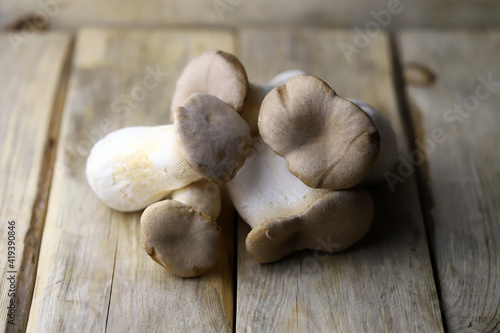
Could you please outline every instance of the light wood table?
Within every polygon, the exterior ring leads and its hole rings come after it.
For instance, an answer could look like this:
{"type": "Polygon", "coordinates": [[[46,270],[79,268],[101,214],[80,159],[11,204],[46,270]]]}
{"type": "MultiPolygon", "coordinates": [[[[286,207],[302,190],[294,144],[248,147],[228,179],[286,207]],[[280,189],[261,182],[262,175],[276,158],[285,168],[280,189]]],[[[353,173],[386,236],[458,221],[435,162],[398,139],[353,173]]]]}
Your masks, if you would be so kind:
{"type": "Polygon", "coordinates": [[[0,37],[0,184],[1,330],[37,332],[433,332],[499,332],[500,323],[500,33],[493,31],[404,31],[391,36],[381,31],[348,56],[345,47],[356,46],[355,33],[350,30],[299,29],[185,30],[121,30],[86,28],[73,35],[61,32],[34,34],[15,51],[5,31],[0,37]],[[301,251],[275,264],[261,265],[251,260],[243,245],[249,227],[235,215],[228,201],[219,222],[224,230],[224,243],[217,268],[203,277],[192,279],[177,278],[152,261],[142,248],[138,213],[122,214],[105,207],[90,190],[85,178],[85,163],[91,145],[110,131],[126,126],[166,124],[169,120],[169,107],[175,80],[188,60],[208,49],[220,49],[237,54],[246,68],[251,82],[261,83],[283,70],[300,68],[327,81],[341,96],[360,98],[380,109],[394,125],[399,145],[399,160],[389,181],[369,189],[375,201],[375,221],[369,233],[361,242],[345,252],[330,254],[301,251]],[[15,326],[8,323],[10,275],[15,275],[15,326]],[[8,263],[8,221],[15,221],[15,261],[8,263]]]}

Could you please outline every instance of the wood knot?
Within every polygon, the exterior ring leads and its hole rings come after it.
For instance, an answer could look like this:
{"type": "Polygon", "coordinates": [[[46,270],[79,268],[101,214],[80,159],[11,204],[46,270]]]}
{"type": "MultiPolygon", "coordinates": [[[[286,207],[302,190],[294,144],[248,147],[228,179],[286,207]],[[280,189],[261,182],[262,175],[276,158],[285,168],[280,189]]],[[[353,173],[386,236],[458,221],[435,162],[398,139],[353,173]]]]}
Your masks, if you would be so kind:
{"type": "Polygon", "coordinates": [[[33,13],[22,16],[10,24],[7,28],[8,31],[22,31],[24,30],[32,32],[37,31],[44,31],[48,29],[49,25],[49,19],[47,15],[43,15],[39,13],[33,13]]]}
{"type": "Polygon", "coordinates": [[[426,66],[415,62],[411,62],[404,65],[403,70],[403,76],[405,81],[407,85],[412,86],[418,86],[420,87],[433,85],[432,84],[436,81],[437,77],[435,73],[430,69],[426,66]]]}

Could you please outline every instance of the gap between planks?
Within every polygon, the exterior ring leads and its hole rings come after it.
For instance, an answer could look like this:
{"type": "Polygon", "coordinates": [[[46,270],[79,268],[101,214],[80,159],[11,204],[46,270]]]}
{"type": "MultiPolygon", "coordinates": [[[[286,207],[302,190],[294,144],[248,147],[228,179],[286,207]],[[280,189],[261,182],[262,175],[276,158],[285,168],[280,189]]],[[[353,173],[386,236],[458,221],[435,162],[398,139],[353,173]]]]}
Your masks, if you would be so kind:
{"type": "MultiPolygon", "coordinates": [[[[64,64],[57,89],[51,115],[48,136],[44,148],[42,165],[38,181],[36,198],[33,205],[29,229],[25,236],[25,247],[19,271],[16,298],[16,304],[20,304],[25,311],[22,316],[22,330],[25,331],[26,329],[36,276],[39,253],[42,235],[47,211],[48,201],[54,169],[55,156],[58,142],[58,138],[64,105],[71,68],[72,53],[74,45],[74,40],[72,37],[65,57],[64,64]]],[[[7,325],[6,332],[10,332],[11,326],[7,325]]]]}
{"type": "MultiPolygon", "coordinates": [[[[407,84],[404,76],[401,55],[398,48],[396,34],[389,34],[389,39],[390,53],[393,71],[393,77],[396,99],[403,125],[405,129],[407,143],[408,141],[409,151],[417,151],[415,130],[414,129],[416,125],[411,115],[409,100],[406,90],[407,84]]],[[[445,317],[441,302],[442,297],[439,278],[434,250],[430,244],[432,237],[430,230],[429,217],[424,207],[423,203],[427,200],[425,194],[426,192],[424,188],[425,184],[419,167],[417,169],[416,176],[416,191],[421,203],[420,208],[422,212],[423,223],[423,227],[426,234],[427,242],[427,248],[429,252],[433,278],[439,303],[438,305],[443,325],[443,331],[447,332],[445,317]]]]}
{"type": "Polygon", "coordinates": [[[479,31],[405,31],[396,35],[401,59],[405,63],[404,71],[412,67],[431,74],[435,79],[423,85],[408,81],[406,88],[410,114],[413,120],[415,140],[421,143],[419,148],[425,154],[424,163],[415,163],[417,173],[421,180],[421,190],[425,200],[422,204],[431,237],[429,243],[433,251],[441,296],[442,313],[449,331],[478,331],[497,332],[500,325],[498,310],[499,306],[500,247],[498,242],[500,213],[500,203],[498,175],[500,171],[498,143],[498,103],[500,96],[498,87],[500,34],[498,30],[479,31]],[[441,140],[434,137],[435,132],[444,133],[441,140]],[[422,146],[422,142],[432,142],[432,148],[426,143],[422,146]],[[468,103],[475,100],[475,104],[468,103]]]}
{"type": "Polygon", "coordinates": [[[37,190],[34,202],[32,208],[30,221],[28,229],[24,237],[24,249],[17,276],[15,301],[17,306],[21,312],[19,316],[21,323],[21,331],[15,326],[5,323],[5,332],[25,332],[29,316],[38,265],[38,261],[41,241],[47,210],[49,197],[51,186],[60,127],[71,69],[71,62],[74,45],[74,38],[71,37],[64,55],[63,65],[56,90],[49,123],[49,127],[43,150],[43,157],[37,183],[37,190]]]}
{"type": "Polygon", "coordinates": [[[108,330],[108,325],[109,315],[111,304],[112,295],[113,285],[115,274],[116,265],[116,261],[118,249],[118,240],[117,240],[115,248],[115,252],[113,266],[113,270],[111,280],[110,291],[109,296],[109,300],[106,315],[105,332],[109,331],[108,330]]]}
{"type": "MultiPolygon", "coordinates": [[[[167,272],[155,263],[144,253],[140,239],[139,214],[124,214],[113,212],[98,200],[90,190],[85,180],[83,162],[66,173],[56,168],[50,193],[49,205],[40,256],[41,267],[38,271],[28,329],[47,330],[68,330],[86,328],[99,331],[141,328],[209,329],[231,331],[234,317],[233,276],[231,267],[234,260],[230,249],[220,255],[218,269],[198,279],[180,279],[167,272]],[[52,240],[60,249],[50,246],[52,240]],[[86,209],[79,210],[83,201],[86,209]]],[[[82,29],[78,34],[68,95],[61,126],[61,138],[56,159],[64,164],[65,148],[71,148],[83,139],[82,130],[89,130],[107,118],[115,120],[116,116],[110,107],[115,97],[132,90],[143,77],[149,65],[169,72],[159,89],[149,92],[148,97],[116,125],[120,127],[138,125],[151,125],[163,123],[168,119],[168,112],[159,112],[167,107],[174,84],[178,73],[189,59],[209,48],[221,48],[233,53],[234,34],[227,31],[212,32],[194,31],[153,31],[105,29],[82,29]]],[[[228,247],[234,245],[233,218],[229,216],[226,228],[230,233],[224,243],[228,247]]]]}

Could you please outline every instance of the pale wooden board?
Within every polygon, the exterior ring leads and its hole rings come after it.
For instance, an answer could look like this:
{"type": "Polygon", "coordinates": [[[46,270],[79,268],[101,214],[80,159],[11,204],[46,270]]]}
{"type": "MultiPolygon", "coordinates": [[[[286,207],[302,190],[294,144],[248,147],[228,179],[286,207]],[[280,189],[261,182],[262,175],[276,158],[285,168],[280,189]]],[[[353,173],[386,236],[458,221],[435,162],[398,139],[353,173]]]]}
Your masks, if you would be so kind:
{"type": "Polygon", "coordinates": [[[86,158],[91,142],[113,129],[124,126],[165,124],[169,119],[169,104],[176,78],[188,60],[208,49],[217,48],[232,51],[234,47],[233,35],[227,32],[123,31],[116,30],[84,29],[77,34],[67,99],[64,111],[55,171],[42,243],[39,268],[28,326],[29,332],[45,332],[190,331],[230,331],[232,326],[233,294],[230,216],[225,216],[230,227],[225,229],[230,239],[221,253],[220,265],[213,273],[197,279],[181,279],[174,276],[155,263],[143,250],[139,224],[140,213],[122,214],[113,211],[100,202],[87,185],[84,171],[86,158]],[[121,112],[123,103],[114,108],[113,103],[124,95],[129,95],[141,85],[150,68],[154,69],[169,73],[156,88],[151,90],[128,112],[121,112]],[[95,139],[88,139],[88,133],[94,135],[95,139]]]}
{"type": "Polygon", "coordinates": [[[438,274],[446,327],[451,332],[467,331],[476,332],[498,332],[500,328],[500,180],[500,130],[500,56],[500,32],[406,32],[398,35],[403,68],[417,64],[437,75],[434,84],[419,87],[408,83],[407,92],[417,140],[431,139],[433,130],[442,129],[447,137],[426,154],[426,162],[420,169],[426,196],[425,209],[431,234],[431,241],[438,274]],[[448,112],[455,104],[462,105],[476,98],[476,87],[481,84],[481,77],[488,80],[489,75],[497,84],[490,93],[482,87],[479,91],[479,97],[486,93],[491,95],[478,102],[476,109],[463,107],[464,114],[448,112]]]}
{"type": "Polygon", "coordinates": [[[0,38],[0,119],[0,253],[1,260],[0,275],[1,282],[0,303],[0,330],[21,331],[27,317],[34,281],[39,243],[48,188],[46,180],[40,179],[50,168],[50,162],[45,156],[50,150],[49,138],[51,117],[57,97],[58,84],[69,51],[70,39],[69,35],[64,33],[55,33],[35,35],[16,52],[12,47],[7,34],[1,33],[0,38]],[[10,303],[9,291],[11,286],[6,279],[12,275],[6,271],[17,271],[16,278],[17,283],[15,296],[16,310],[15,326],[6,324],[7,307],[10,303]],[[8,219],[15,219],[15,268],[11,269],[7,266],[8,242],[8,219]]]}
{"type": "MultiPolygon", "coordinates": [[[[365,239],[353,248],[342,253],[330,254],[307,252],[296,254],[278,263],[261,265],[253,261],[245,250],[244,241],[249,228],[245,223],[239,222],[236,329],[240,332],[306,332],[404,332],[408,331],[439,332],[443,329],[415,179],[411,177],[392,194],[385,182],[371,190],[375,203],[376,216],[373,227],[365,239]]],[[[394,125],[402,153],[408,151],[402,121],[396,104],[388,39],[382,32],[348,64],[339,47],[341,42],[352,43],[353,32],[305,29],[298,31],[278,31],[258,30],[244,31],[241,35],[241,57],[252,81],[263,82],[282,70],[299,68],[325,79],[341,96],[361,98],[381,110],[394,125]]]]}
{"type": "Polygon", "coordinates": [[[377,0],[345,0],[329,1],[319,0],[301,1],[275,0],[271,2],[266,0],[150,0],[146,5],[135,0],[57,0],[42,2],[26,0],[2,1],[0,5],[0,26],[5,26],[18,19],[21,15],[36,14],[41,26],[48,18],[52,27],[63,29],[75,29],[91,24],[129,26],[133,25],[150,26],[194,25],[213,26],[271,26],[282,25],[293,26],[298,24],[310,26],[333,27],[358,27],[364,31],[367,24],[370,31],[377,27],[391,29],[405,27],[463,28],[493,26],[498,27],[500,23],[500,3],[496,0],[471,1],[467,0],[403,0],[399,1],[377,0]],[[392,14],[384,16],[380,12],[390,13],[388,9],[392,10],[392,14]]]}

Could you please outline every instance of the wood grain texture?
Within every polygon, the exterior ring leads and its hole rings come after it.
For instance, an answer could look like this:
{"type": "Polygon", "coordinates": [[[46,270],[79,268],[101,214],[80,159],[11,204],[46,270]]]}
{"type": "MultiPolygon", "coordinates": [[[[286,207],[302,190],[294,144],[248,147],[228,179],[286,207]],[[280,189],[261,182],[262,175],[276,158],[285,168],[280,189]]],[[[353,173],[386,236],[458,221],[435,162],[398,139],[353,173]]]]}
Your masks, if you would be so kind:
{"type": "Polygon", "coordinates": [[[147,5],[133,0],[51,0],[35,2],[29,0],[1,1],[0,26],[7,26],[23,15],[36,13],[41,27],[48,19],[52,28],[75,29],[91,24],[128,26],[135,25],[147,26],[180,25],[226,26],[237,27],[243,26],[282,25],[293,26],[298,24],[310,26],[335,27],[358,27],[363,30],[369,21],[371,26],[380,22],[379,27],[391,29],[405,27],[465,28],[500,26],[500,3],[495,0],[472,1],[468,0],[421,0],[417,1],[407,0],[396,1],[380,0],[297,1],[277,0],[271,2],[264,0],[154,0],[148,1],[147,5]],[[385,10],[388,16],[379,13],[385,10]],[[386,10],[392,8],[392,14],[386,10]]]}
{"type": "Polygon", "coordinates": [[[432,74],[437,78],[425,86],[407,83],[407,92],[416,135],[416,142],[426,142],[425,155],[420,171],[426,197],[424,208],[428,221],[443,305],[446,328],[451,332],[500,332],[500,180],[500,150],[498,146],[500,139],[500,120],[498,106],[500,102],[500,32],[456,32],[405,32],[398,36],[403,68],[419,67],[432,74]],[[443,132],[439,140],[433,139],[436,132],[443,132]]]}
{"type": "MultiPolygon", "coordinates": [[[[392,193],[385,182],[370,189],[375,202],[375,219],[371,231],[359,244],[342,253],[328,254],[310,251],[295,254],[277,263],[261,265],[253,261],[245,250],[244,241],[250,227],[243,223],[239,224],[236,327],[238,332],[326,332],[404,332],[408,331],[439,332],[443,329],[415,179],[411,177],[392,193]]],[[[303,29],[292,31],[249,30],[241,33],[241,58],[252,82],[264,82],[273,75],[286,69],[299,68],[324,79],[342,96],[360,98],[376,107],[389,118],[396,131],[401,153],[408,152],[402,120],[396,105],[388,38],[381,32],[360,52],[347,61],[340,48],[341,42],[352,43],[354,36],[353,32],[303,29]]],[[[328,242],[328,234],[323,241],[328,242]]]]}
{"type": "Polygon", "coordinates": [[[50,157],[53,144],[50,121],[58,95],[59,80],[69,51],[70,39],[68,34],[60,33],[35,35],[21,50],[12,48],[7,34],[0,35],[0,115],[0,217],[1,221],[0,238],[0,255],[2,264],[0,268],[1,287],[0,298],[0,331],[21,331],[26,321],[34,285],[34,280],[50,182],[45,176],[51,173],[50,157]],[[7,258],[9,249],[8,238],[8,219],[15,219],[15,259],[13,270],[8,264],[7,258]],[[15,326],[7,323],[7,307],[12,299],[15,303],[15,326]],[[10,297],[10,282],[6,279],[12,275],[16,276],[15,296],[10,297]],[[17,271],[13,275],[7,271],[17,271]]]}
{"type": "MultiPolygon", "coordinates": [[[[92,144],[110,131],[123,126],[164,124],[168,122],[170,99],[176,78],[187,61],[205,50],[215,48],[233,51],[234,45],[233,34],[225,32],[123,31],[84,29],[77,34],[71,75],[63,118],[54,176],[42,243],[39,268],[27,331],[33,332],[174,331],[230,331],[232,326],[233,296],[231,241],[222,249],[220,263],[214,272],[198,279],[182,279],[175,277],[151,260],[143,250],[139,224],[140,213],[130,214],[117,213],[101,203],[88,187],[85,176],[85,161],[92,144]]],[[[231,217],[226,214],[225,223],[231,225],[231,217]]],[[[232,237],[231,229],[226,227],[227,237],[232,237]]]]}

